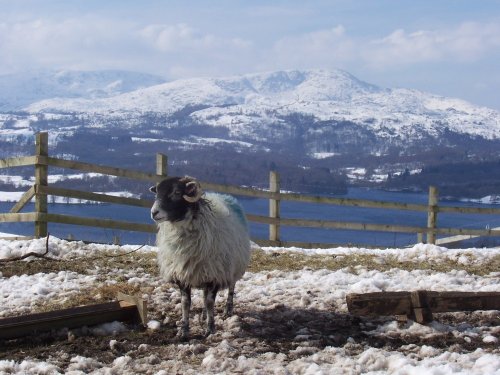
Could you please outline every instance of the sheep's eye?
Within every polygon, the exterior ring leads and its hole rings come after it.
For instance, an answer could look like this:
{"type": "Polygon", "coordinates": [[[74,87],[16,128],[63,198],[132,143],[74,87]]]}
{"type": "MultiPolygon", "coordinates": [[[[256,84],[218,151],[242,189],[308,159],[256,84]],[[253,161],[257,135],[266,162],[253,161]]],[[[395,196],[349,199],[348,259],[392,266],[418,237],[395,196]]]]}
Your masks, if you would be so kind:
{"type": "Polygon", "coordinates": [[[182,194],[182,191],[178,189],[175,189],[173,193],[174,195],[179,196],[182,194]]]}

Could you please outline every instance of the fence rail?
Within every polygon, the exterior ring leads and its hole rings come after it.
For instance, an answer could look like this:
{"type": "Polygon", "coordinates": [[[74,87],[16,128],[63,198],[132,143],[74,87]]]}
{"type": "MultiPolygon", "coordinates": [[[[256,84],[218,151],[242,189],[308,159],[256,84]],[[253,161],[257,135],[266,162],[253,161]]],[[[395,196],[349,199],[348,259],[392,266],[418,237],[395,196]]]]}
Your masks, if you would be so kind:
{"type": "MultiPolygon", "coordinates": [[[[243,187],[202,182],[204,189],[236,195],[269,200],[269,216],[247,214],[247,219],[252,222],[269,225],[269,239],[252,239],[261,245],[276,246],[324,247],[340,245],[310,242],[281,241],[280,228],[286,226],[331,229],[342,229],[362,231],[374,231],[398,233],[416,233],[418,242],[423,242],[425,234],[428,243],[444,243],[458,241],[479,236],[500,236],[500,228],[486,229],[442,228],[436,225],[438,213],[500,215],[500,208],[462,207],[438,206],[438,190],[432,187],[429,190],[429,204],[416,204],[328,197],[281,192],[279,174],[271,171],[269,191],[243,187]],[[285,218],[281,217],[280,206],[282,201],[286,201],[368,208],[404,210],[427,213],[427,226],[411,226],[308,219],[285,218]],[[452,235],[451,239],[436,239],[436,235],[452,235]]],[[[35,169],[35,184],[22,195],[18,202],[14,204],[9,213],[0,213],[0,222],[34,222],[34,237],[43,237],[47,235],[48,223],[58,223],[152,233],[156,232],[156,225],[108,219],[91,218],[49,213],[47,195],[148,208],[152,206],[152,200],[112,196],[105,194],[48,186],[48,167],[70,169],[157,183],[167,176],[167,156],[157,153],[156,164],[156,173],[149,173],[50,157],[48,153],[48,133],[37,133],[34,156],[11,158],[0,160],[0,169],[33,165],[35,169]],[[19,212],[35,197],[35,211],[27,213],[19,212]]]]}

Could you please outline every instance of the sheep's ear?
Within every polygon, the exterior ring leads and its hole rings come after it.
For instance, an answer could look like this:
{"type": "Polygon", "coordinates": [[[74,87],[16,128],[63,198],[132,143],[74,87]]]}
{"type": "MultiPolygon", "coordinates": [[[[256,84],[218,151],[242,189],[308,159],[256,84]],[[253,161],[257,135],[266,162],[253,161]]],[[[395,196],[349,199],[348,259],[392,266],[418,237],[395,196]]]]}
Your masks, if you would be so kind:
{"type": "Polygon", "coordinates": [[[157,189],[156,186],[151,186],[153,187],[149,187],[151,188],[149,189],[152,193],[156,194],[157,193],[157,189]]]}
{"type": "Polygon", "coordinates": [[[203,194],[203,192],[199,182],[194,179],[186,183],[185,192],[183,196],[184,200],[188,202],[193,203],[197,202],[201,197],[203,194]]]}

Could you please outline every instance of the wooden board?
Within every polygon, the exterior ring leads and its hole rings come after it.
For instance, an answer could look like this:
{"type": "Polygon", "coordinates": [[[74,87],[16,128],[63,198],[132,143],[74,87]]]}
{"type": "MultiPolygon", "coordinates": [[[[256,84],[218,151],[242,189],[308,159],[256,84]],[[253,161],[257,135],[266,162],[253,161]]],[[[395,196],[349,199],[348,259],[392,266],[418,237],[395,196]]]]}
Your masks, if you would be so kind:
{"type": "Polygon", "coordinates": [[[500,292],[446,292],[420,291],[408,292],[404,291],[402,292],[383,292],[359,294],[348,294],[346,297],[348,309],[351,314],[361,316],[378,316],[405,315],[414,319],[418,322],[423,323],[432,320],[432,313],[485,310],[500,310],[500,292]]]}
{"type": "Polygon", "coordinates": [[[35,188],[33,185],[30,189],[23,194],[18,202],[11,208],[10,213],[19,213],[25,205],[31,201],[31,200],[35,195],[35,188]]]}
{"type": "Polygon", "coordinates": [[[25,166],[34,165],[36,161],[36,156],[29,156],[25,157],[17,157],[5,159],[1,159],[0,162],[0,168],[9,168],[14,167],[25,166]]]}
{"type": "Polygon", "coordinates": [[[84,326],[90,326],[113,321],[134,322],[138,322],[147,323],[147,309],[146,302],[139,298],[120,293],[118,295],[118,301],[84,306],[52,311],[0,319],[0,339],[10,339],[22,337],[31,334],[39,332],[45,332],[65,328],[69,329],[84,326]]]}
{"type": "Polygon", "coordinates": [[[98,165],[87,163],[70,160],[66,160],[45,156],[37,157],[37,163],[44,164],[57,167],[80,170],[81,171],[97,173],[114,176],[149,181],[158,182],[165,178],[152,173],[147,173],[108,166],[98,165]]]}
{"type": "Polygon", "coordinates": [[[78,199],[107,203],[119,204],[149,208],[153,205],[153,200],[147,200],[134,198],[114,196],[100,193],[86,192],[77,190],[47,186],[36,186],[36,192],[42,194],[59,196],[78,199]]]}
{"type": "Polygon", "coordinates": [[[77,225],[106,228],[151,233],[157,233],[157,226],[154,224],[147,224],[131,222],[97,218],[79,217],[61,214],[41,214],[38,215],[49,222],[52,222],[64,224],[77,225]]]}
{"type": "Polygon", "coordinates": [[[39,332],[43,332],[65,328],[72,328],[84,326],[90,326],[112,321],[132,321],[137,320],[138,313],[135,305],[125,302],[111,302],[106,303],[41,313],[2,319],[0,321],[0,339],[9,339],[16,338],[39,332]]]}

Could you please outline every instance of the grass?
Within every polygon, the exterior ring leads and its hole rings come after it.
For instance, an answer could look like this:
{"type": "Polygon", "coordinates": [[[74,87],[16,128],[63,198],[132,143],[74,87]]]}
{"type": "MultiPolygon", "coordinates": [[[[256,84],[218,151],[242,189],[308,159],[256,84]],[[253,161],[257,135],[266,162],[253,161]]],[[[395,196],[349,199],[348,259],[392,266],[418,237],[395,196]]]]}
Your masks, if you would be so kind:
{"type": "Polygon", "coordinates": [[[477,264],[469,263],[464,265],[450,259],[444,259],[437,263],[434,261],[418,261],[420,262],[406,261],[402,262],[398,260],[393,256],[386,256],[382,257],[369,254],[351,254],[338,256],[334,255],[307,255],[293,252],[267,253],[261,250],[253,251],[251,263],[248,270],[254,272],[277,270],[290,271],[297,271],[306,268],[314,270],[322,269],[335,270],[346,268],[354,268],[360,266],[365,269],[370,270],[377,270],[383,272],[395,268],[401,269],[409,271],[417,269],[424,270],[431,270],[437,272],[449,272],[453,270],[464,270],[468,273],[482,276],[500,270],[500,256],[496,256],[488,264],[477,264]]]}
{"type": "MultiPolygon", "coordinates": [[[[252,256],[248,271],[253,272],[258,272],[275,270],[290,271],[297,271],[305,268],[313,270],[324,269],[335,270],[361,267],[368,270],[377,270],[383,272],[395,268],[411,271],[416,269],[425,270],[431,270],[437,272],[449,272],[453,270],[463,270],[470,274],[483,276],[500,270],[500,256],[495,256],[487,263],[478,264],[473,262],[462,264],[450,259],[443,259],[438,262],[433,260],[425,261],[399,261],[393,256],[380,256],[369,254],[325,255],[309,255],[293,252],[275,252],[271,253],[260,250],[254,250],[252,256]]],[[[139,252],[117,257],[116,253],[102,252],[96,257],[88,257],[58,261],[54,261],[37,259],[32,261],[17,261],[4,264],[1,271],[4,277],[10,277],[15,275],[56,272],[63,270],[76,272],[82,274],[93,274],[97,273],[102,277],[106,277],[113,270],[122,270],[143,268],[144,272],[154,275],[158,274],[155,253],[139,252]]],[[[118,282],[124,281],[117,278],[118,282]]]]}
{"type": "Polygon", "coordinates": [[[42,302],[35,306],[32,312],[37,313],[69,308],[73,307],[96,304],[111,301],[115,301],[118,292],[122,292],[129,295],[135,295],[140,294],[140,288],[131,285],[125,282],[111,285],[103,285],[93,286],[69,297],[63,301],[59,300],[53,300],[49,299],[42,302]]]}

